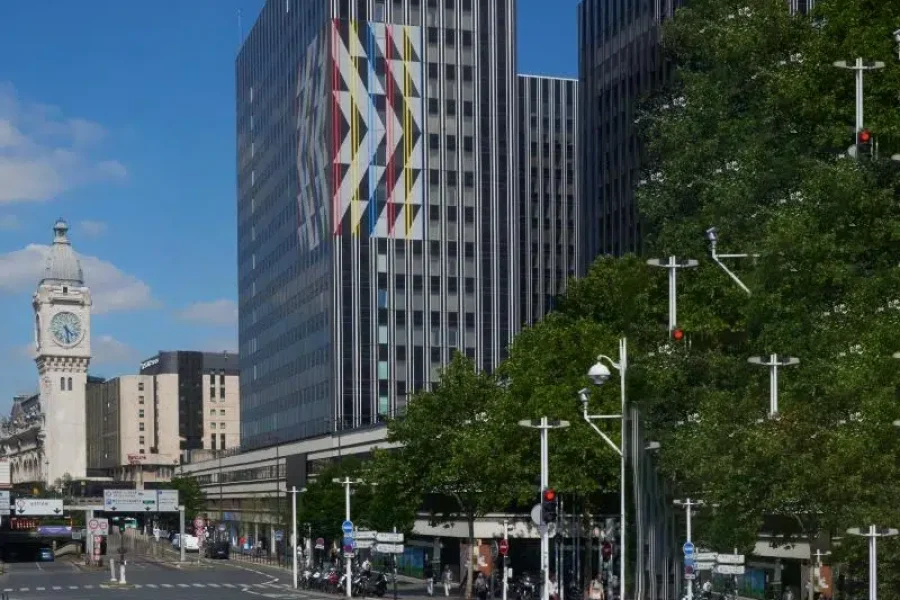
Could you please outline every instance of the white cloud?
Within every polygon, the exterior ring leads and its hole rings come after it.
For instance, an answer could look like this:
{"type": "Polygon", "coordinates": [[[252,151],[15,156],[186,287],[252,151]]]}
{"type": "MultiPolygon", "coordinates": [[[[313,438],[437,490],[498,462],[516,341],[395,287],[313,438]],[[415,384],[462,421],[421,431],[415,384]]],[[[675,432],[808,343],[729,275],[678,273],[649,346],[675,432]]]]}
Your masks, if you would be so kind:
{"type": "Polygon", "coordinates": [[[82,118],[67,118],[58,107],[21,101],[11,84],[0,84],[0,182],[0,204],[13,202],[46,200],[78,186],[97,181],[120,180],[127,176],[127,169],[117,161],[96,156],[91,147],[106,137],[106,131],[101,125],[82,118]]]}
{"type": "Polygon", "coordinates": [[[14,215],[9,214],[0,216],[0,231],[11,231],[19,228],[21,224],[17,217],[14,215]]]}
{"type": "MultiPolygon", "coordinates": [[[[79,255],[84,274],[85,282],[92,292],[93,306],[92,312],[96,314],[153,308],[159,306],[159,302],[154,298],[148,285],[133,275],[125,273],[111,263],[92,256],[79,255]]],[[[49,247],[44,245],[32,244],[23,249],[0,255],[0,292],[18,293],[35,289],[40,281],[49,247]]]]}
{"type": "Polygon", "coordinates": [[[195,322],[200,324],[216,326],[222,326],[237,325],[238,311],[237,305],[234,301],[227,299],[219,299],[208,302],[198,302],[190,305],[178,313],[179,318],[183,320],[195,322]]]}
{"type": "Polygon", "coordinates": [[[107,224],[101,221],[87,220],[83,220],[78,223],[78,228],[88,237],[98,237],[104,234],[107,229],[107,224]]]}
{"type": "Polygon", "coordinates": [[[109,335],[101,335],[92,337],[91,342],[92,365],[122,365],[130,363],[138,363],[140,359],[137,350],[127,344],[116,339],[109,335]]]}

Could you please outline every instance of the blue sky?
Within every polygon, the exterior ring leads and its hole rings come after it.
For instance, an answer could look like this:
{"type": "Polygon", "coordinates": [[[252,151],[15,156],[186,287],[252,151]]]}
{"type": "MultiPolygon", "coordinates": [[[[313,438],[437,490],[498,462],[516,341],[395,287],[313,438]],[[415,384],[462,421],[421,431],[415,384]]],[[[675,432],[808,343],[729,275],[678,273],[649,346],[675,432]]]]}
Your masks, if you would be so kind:
{"type": "MultiPolygon", "coordinates": [[[[95,299],[92,373],[107,377],[136,372],[139,361],[162,349],[236,350],[236,250],[233,63],[239,42],[238,10],[248,30],[264,0],[45,0],[43,2],[0,2],[0,138],[0,409],[4,414],[14,393],[34,391],[38,379],[28,351],[33,338],[30,300],[42,266],[42,246],[51,242],[53,221],[61,215],[70,222],[72,243],[80,256],[95,299]]],[[[519,70],[524,73],[575,76],[577,72],[576,0],[556,0],[550,12],[545,0],[519,0],[519,70]]]]}

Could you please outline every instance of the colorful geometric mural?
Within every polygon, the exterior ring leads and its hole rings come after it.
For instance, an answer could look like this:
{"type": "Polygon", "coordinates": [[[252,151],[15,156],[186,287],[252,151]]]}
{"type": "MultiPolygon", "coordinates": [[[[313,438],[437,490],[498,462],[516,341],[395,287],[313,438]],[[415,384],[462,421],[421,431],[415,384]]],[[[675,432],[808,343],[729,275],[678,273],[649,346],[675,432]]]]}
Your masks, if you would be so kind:
{"type": "Polygon", "coordinates": [[[332,101],[330,138],[333,142],[333,158],[331,179],[333,235],[351,234],[355,236],[408,239],[423,239],[424,173],[422,28],[376,22],[333,20],[331,28],[331,91],[332,101]]]}
{"type": "Polygon", "coordinates": [[[298,65],[298,80],[296,94],[296,107],[297,121],[296,125],[297,147],[296,166],[298,177],[298,215],[297,230],[299,247],[311,250],[316,248],[328,234],[330,217],[330,184],[331,154],[328,150],[328,99],[330,94],[326,46],[327,34],[318,36],[307,49],[304,60],[298,65]]]}

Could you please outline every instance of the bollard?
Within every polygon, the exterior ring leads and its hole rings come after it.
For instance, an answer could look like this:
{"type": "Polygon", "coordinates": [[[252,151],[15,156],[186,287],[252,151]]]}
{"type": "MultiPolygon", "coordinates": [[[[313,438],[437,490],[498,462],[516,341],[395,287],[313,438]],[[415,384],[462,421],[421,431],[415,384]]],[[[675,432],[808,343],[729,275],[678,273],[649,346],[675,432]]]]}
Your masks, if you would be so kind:
{"type": "Polygon", "coordinates": [[[126,563],[127,562],[123,561],[120,567],[120,573],[119,584],[122,585],[126,584],[126,563]]]}
{"type": "Polygon", "coordinates": [[[109,558],[110,570],[110,581],[112,582],[116,582],[115,561],[113,558],[109,558]]]}

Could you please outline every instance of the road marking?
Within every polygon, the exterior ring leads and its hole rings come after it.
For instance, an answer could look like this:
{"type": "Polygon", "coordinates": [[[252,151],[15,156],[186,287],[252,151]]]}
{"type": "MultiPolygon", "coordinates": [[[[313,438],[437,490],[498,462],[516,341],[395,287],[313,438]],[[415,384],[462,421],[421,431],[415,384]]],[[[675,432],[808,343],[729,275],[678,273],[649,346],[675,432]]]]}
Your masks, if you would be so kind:
{"type": "Polygon", "coordinates": [[[219,588],[220,586],[219,584],[215,583],[211,583],[207,586],[214,588],[219,588]]]}
{"type": "Polygon", "coordinates": [[[77,590],[79,586],[71,586],[70,584],[69,589],[72,590],[77,590]]]}
{"type": "Polygon", "coordinates": [[[35,562],[35,565],[39,571],[43,571],[43,569],[40,565],[39,563],[35,562]]]}
{"type": "Polygon", "coordinates": [[[150,588],[156,589],[158,587],[157,584],[147,584],[147,587],[150,588]]]}
{"type": "Polygon", "coordinates": [[[176,585],[178,585],[178,587],[185,588],[191,587],[188,585],[190,584],[181,583],[180,583],[176,585]]]}
{"type": "Polygon", "coordinates": [[[171,588],[174,586],[171,584],[161,584],[162,587],[167,588],[171,588]]]}
{"type": "Polygon", "coordinates": [[[143,587],[142,584],[135,584],[134,587],[136,589],[142,588],[143,587]]]}
{"type": "Polygon", "coordinates": [[[29,591],[29,588],[25,587],[18,590],[21,592],[25,592],[29,591]]]}
{"type": "Polygon", "coordinates": [[[190,585],[193,585],[194,587],[205,588],[207,584],[203,583],[194,583],[190,585]]]}
{"type": "Polygon", "coordinates": [[[60,586],[53,586],[53,590],[62,590],[62,587],[60,586]]]}
{"type": "Polygon", "coordinates": [[[87,589],[93,589],[94,586],[92,585],[85,585],[84,588],[87,589]]]}
{"type": "Polygon", "coordinates": [[[46,591],[46,588],[44,587],[36,587],[36,591],[46,591]]]}

